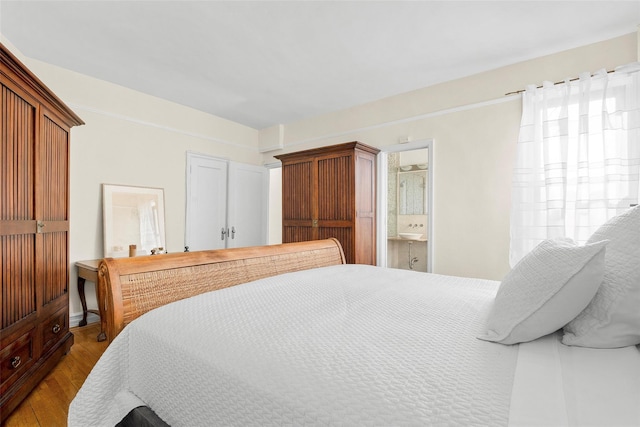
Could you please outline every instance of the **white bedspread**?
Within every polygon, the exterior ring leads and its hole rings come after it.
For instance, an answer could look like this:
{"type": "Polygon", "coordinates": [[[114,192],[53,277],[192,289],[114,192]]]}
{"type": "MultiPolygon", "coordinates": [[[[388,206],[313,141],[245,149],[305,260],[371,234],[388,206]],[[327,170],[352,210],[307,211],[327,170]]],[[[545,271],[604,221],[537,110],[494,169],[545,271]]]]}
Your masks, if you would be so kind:
{"type": "MultiPolygon", "coordinates": [[[[519,347],[476,340],[499,283],[358,265],[344,265],[283,275],[198,296],[153,310],[129,325],[105,351],[69,408],[69,426],[114,425],[133,408],[145,403],[171,426],[366,425],[475,425],[496,426],[508,424],[519,347]]],[[[528,424],[532,416],[522,404],[517,415],[511,414],[512,423],[528,424]]],[[[518,382],[520,391],[529,389],[529,383],[518,382]]]]}
{"type": "Polygon", "coordinates": [[[357,265],[344,265],[277,276],[180,301],[149,312],[128,326],[108,348],[69,407],[69,426],[113,425],[142,401],[172,426],[255,425],[471,425],[506,425],[518,348],[476,340],[488,304],[494,299],[497,283],[357,265]]]}

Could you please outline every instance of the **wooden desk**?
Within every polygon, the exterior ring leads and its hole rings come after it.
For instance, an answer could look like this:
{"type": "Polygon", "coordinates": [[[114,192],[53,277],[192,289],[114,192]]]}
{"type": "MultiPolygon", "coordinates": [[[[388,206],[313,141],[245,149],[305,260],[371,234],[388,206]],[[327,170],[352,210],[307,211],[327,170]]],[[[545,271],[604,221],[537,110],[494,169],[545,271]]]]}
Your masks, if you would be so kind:
{"type": "MultiPolygon", "coordinates": [[[[100,259],[94,260],[78,261],[75,263],[77,270],[77,287],[83,310],[83,317],[79,324],[80,327],[87,325],[87,315],[89,311],[100,316],[99,310],[88,310],[87,308],[85,292],[85,282],[88,280],[94,283],[96,287],[96,294],[97,296],[98,275],[97,275],[100,259]]],[[[103,341],[106,339],[106,335],[104,331],[101,331],[97,338],[98,341],[103,341]]]]}

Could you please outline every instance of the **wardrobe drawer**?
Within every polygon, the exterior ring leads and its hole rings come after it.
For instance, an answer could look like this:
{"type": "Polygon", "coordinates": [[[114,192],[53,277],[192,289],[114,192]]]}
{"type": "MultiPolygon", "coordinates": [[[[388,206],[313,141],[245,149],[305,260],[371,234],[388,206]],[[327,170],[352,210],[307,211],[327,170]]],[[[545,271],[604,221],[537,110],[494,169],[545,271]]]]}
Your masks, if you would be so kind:
{"type": "Polygon", "coordinates": [[[63,308],[50,317],[42,323],[42,344],[43,342],[42,354],[44,354],[64,336],[68,330],[68,308],[63,308]]]}
{"type": "Polygon", "coordinates": [[[25,372],[32,364],[33,358],[33,345],[34,329],[31,330],[14,341],[10,343],[0,351],[0,390],[3,392],[25,372]]]}

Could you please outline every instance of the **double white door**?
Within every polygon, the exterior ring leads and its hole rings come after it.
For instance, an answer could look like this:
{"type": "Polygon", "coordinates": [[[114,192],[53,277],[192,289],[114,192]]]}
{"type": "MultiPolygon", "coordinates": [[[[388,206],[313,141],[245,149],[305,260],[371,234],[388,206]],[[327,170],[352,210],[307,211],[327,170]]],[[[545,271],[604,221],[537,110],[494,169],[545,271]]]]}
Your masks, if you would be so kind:
{"type": "Polygon", "coordinates": [[[264,167],[234,162],[194,153],[187,153],[187,191],[185,245],[192,251],[263,245],[267,243],[268,231],[268,171],[264,167]]]}

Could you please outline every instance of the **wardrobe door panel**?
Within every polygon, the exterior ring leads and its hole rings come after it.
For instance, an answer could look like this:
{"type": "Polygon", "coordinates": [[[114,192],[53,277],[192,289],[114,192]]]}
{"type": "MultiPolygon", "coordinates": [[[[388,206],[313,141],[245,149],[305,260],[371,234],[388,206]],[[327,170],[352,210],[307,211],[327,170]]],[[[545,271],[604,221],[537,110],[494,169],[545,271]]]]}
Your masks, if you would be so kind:
{"type": "Polygon", "coordinates": [[[323,202],[318,203],[318,220],[346,221],[352,221],[354,214],[354,190],[352,182],[353,166],[352,156],[348,155],[342,155],[342,156],[323,159],[318,159],[318,200],[323,202]]]}
{"type": "Polygon", "coordinates": [[[43,289],[43,304],[48,304],[68,292],[67,285],[69,281],[68,267],[67,232],[58,232],[56,233],[42,233],[42,252],[48,255],[41,258],[42,280],[45,285],[43,289]]]}
{"type": "Polygon", "coordinates": [[[29,316],[37,311],[35,259],[36,253],[35,233],[36,229],[34,197],[35,191],[35,127],[37,107],[7,87],[2,85],[2,102],[0,162],[0,278],[2,285],[1,303],[2,313],[2,330],[29,316]]]}
{"type": "Polygon", "coordinates": [[[2,127],[1,131],[2,145],[0,149],[0,211],[0,221],[12,220],[17,221],[34,220],[34,202],[33,197],[35,190],[34,170],[35,124],[36,107],[19,96],[8,88],[3,85],[2,90],[2,127]]]}
{"type": "Polygon", "coordinates": [[[40,183],[39,200],[41,204],[38,208],[38,217],[45,221],[68,221],[68,193],[69,184],[68,165],[69,154],[68,147],[69,136],[67,131],[59,126],[45,115],[43,121],[43,136],[39,153],[41,157],[38,163],[40,165],[39,174],[40,183]]]}
{"type": "Polygon", "coordinates": [[[69,279],[68,266],[68,209],[69,205],[68,192],[69,185],[68,164],[69,155],[68,148],[69,135],[67,131],[51,120],[48,116],[44,115],[42,121],[42,135],[38,152],[40,157],[38,163],[38,184],[39,188],[36,207],[37,216],[40,221],[38,228],[40,249],[43,255],[38,257],[43,287],[43,304],[47,304],[62,296],[67,292],[69,279]]]}
{"type": "Polygon", "coordinates": [[[315,166],[313,161],[308,160],[284,165],[282,170],[283,192],[282,196],[283,202],[282,216],[283,220],[282,239],[283,243],[313,240],[317,239],[317,224],[315,212],[317,208],[314,187],[315,166]]]}
{"type": "Polygon", "coordinates": [[[1,256],[0,279],[2,284],[1,307],[2,312],[1,321],[1,327],[3,331],[12,325],[36,312],[37,308],[36,302],[35,257],[35,239],[33,234],[0,235],[0,250],[1,256]]]}
{"type": "Polygon", "coordinates": [[[356,160],[355,187],[357,191],[357,195],[355,199],[357,202],[357,218],[366,217],[371,218],[375,217],[376,201],[376,157],[368,153],[356,153],[356,160]]]}
{"type": "Polygon", "coordinates": [[[356,171],[355,176],[355,185],[357,193],[356,200],[355,240],[361,243],[355,247],[355,258],[357,263],[376,265],[376,259],[376,156],[368,152],[357,152],[355,156],[356,171]]]}
{"type": "Polygon", "coordinates": [[[313,189],[313,162],[308,161],[291,164],[284,166],[282,172],[282,180],[287,183],[283,188],[283,210],[282,215],[284,220],[311,221],[313,217],[314,196],[313,189]]]}

